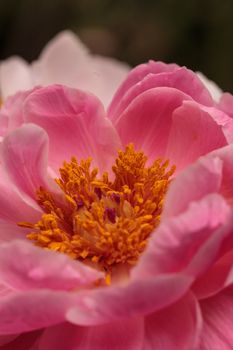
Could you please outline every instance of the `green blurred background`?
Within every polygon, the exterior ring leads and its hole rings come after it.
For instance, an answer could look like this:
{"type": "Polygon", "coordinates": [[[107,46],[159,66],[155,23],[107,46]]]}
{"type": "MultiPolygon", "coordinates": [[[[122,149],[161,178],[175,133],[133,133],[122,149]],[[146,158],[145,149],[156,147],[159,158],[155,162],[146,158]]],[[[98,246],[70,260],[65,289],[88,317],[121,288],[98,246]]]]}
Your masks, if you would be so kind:
{"type": "Polygon", "coordinates": [[[73,30],[91,49],[95,53],[112,56],[127,62],[133,66],[149,59],[162,60],[166,62],[175,62],[193,69],[201,71],[214,81],[224,90],[233,92],[232,66],[233,58],[233,22],[232,18],[233,10],[233,0],[127,0],[121,1],[107,0],[0,0],[0,60],[16,53],[29,61],[36,59],[44,45],[58,32],[67,28],[73,30]]]}

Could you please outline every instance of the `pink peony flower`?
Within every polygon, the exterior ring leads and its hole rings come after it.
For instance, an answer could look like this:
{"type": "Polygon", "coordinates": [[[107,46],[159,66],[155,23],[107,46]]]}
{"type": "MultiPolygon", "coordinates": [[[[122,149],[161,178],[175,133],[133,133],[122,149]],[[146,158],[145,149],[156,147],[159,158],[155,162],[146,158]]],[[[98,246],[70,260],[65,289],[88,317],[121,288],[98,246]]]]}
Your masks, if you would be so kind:
{"type": "Polygon", "coordinates": [[[232,208],[233,184],[232,138],[233,126],[231,117],[220,109],[196,75],[186,68],[160,63],[150,62],[132,70],[115,95],[106,113],[100,102],[94,95],[60,85],[56,85],[20,93],[6,100],[0,115],[1,139],[0,218],[0,350],[36,350],[123,349],[127,350],[178,349],[230,349],[233,342],[231,331],[233,215],[232,208]],[[91,155],[92,163],[87,160],[91,155]]]}
{"type": "Polygon", "coordinates": [[[4,102],[7,97],[16,93],[16,92],[30,89],[36,86],[44,86],[56,83],[67,85],[72,87],[90,91],[98,96],[105,105],[109,103],[116,89],[125,77],[129,70],[128,65],[111,58],[95,55],[91,55],[88,50],[75,34],[69,31],[63,31],[50,41],[43,50],[38,60],[29,64],[23,59],[17,56],[13,56],[4,61],[0,62],[0,97],[4,102]]]}

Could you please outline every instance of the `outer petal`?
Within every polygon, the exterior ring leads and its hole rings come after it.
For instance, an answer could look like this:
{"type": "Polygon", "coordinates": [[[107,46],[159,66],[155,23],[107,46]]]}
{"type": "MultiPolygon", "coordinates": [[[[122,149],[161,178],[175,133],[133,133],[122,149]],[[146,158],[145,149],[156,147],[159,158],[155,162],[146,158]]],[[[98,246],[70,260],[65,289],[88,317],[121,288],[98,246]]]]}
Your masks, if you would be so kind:
{"type": "Polygon", "coordinates": [[[204,327],[202,333],[200,345],[200,350],[220,350],[232,350],[233,338],[232,328],[233,318],[233,297],[232,288],[231,288],[211,298],[202,301],[200,304],[204,320],[204,327]]]}
{"type": "Polygon", "coordinates": [[[103,103],[107,105],[112,97],[116,89],[127,73],[129,69],[126,64],[109,59],[91,55],[88,50],[75,34],[69,31],[64,31],[60,33],[46,45],[40,56],[39,60],[32,65],[32,69],[34,74],[36,84],[43,85],[47,85],[57,83],[84,90],[90,91],[100,98],[103,103]]]}
{"type": "Polygon", "coordinates": [[[32,122],[40,126],[45,129],[49,136],[50,143],[49,156],[49,163],[57,168],[61,166],[64,160],[70,160],[71,156],[76,156],[78,160],[92,156],[95,164],[103,168],[107,167],[108,162],[112,161],[112,157],[115,157],[116,150],[120,147],[120,142],[117,134],[111,123],[106,117],[102,106],[97,98],[92,95],[70,88],[57,85],[40,89],[29,96],[25,104],[25,117],[28,122],[32,122]]]}
{"type": "Polygon", "coordinates": [[[41,186],[48,187],[47,172],[48,135],[40,128],[34,125],[25,125],[10,134],[4,140],[2,146],[2,158],[4,167],[10,179],[20,191],[30,197],[35,198],[36,190],[41,186]]]}
{"type": "Polygon", "coordinates": [[[127,319],[119,322],[111,323],[103,325],[90,327],[79,327],[66,323],[46,329],[40,338],[37,342],[36,346],[31,349],[33,350],[52,350],[56,349],[63,350],[118,350],[141,350],[143,341],[144,329],[143,319],[135,319],[127,320],[127,319]]]}
{"type": "Polygon", "coordinates": [[[183,100],[190,99],[190,97],[175,89],[171,88],[162,87],[160,88],[151,89],[139,95],[128,107],[121,115],[115,124],[117,130],[124,145],[133,142],[137,148],[143,149],[146,154],[154,160],[154,159],[165,155],[169,134],[172,123],[172,115],[174,110],[181,105],[183,100]]]}
{"type": "Polygon", "coordinates": [[[195,298],[190,293],[174,304],[156,313],[150,315],[145,318],[145,337],[143,350],[177,350],[175,349],[186,350],[196,349],[202,325],[202,320],[198,304],[195,298]]]}
{"type": "Polygon", "coordinates": [[[223,92],[222,91],[216,83],[211,80],[208,79],[203,73],[199,72],[197,72],[198,77],[199,77],[211,94],[212,98],[217,102],[218,102],[223,92]]]}
{"type": "Polygon", "coordinates": [[[216,194],[212,194],[197,202],[192,202],[186,211],[181,214],[164,221],[159,227],[149,241],[148,247],[142,256],[138,264],[132,271],[132,275],[135,279],[146,278],[153,278],[159,274],[164,273],[173,273],[182,271],[196,277],[206,271],[216,258],[225,238],[230,235],[233,228],[233,216],[231,210],[222,197],[216,194]]]}
{"type": "Polygon", "coordinates": [[[0,245],[0,281],[16,290],[31,290],[44,288],[58,290],[68,290],[75,289],[83,285],[88,285],[98,279],[103,277],[101,272],[93,269],[60,253],[50,251],[46,251],[38,247],[33,246],[30,242],[16,241],[11,242],[0,245]]]}
{"type": "Polygon", "coordinates": [[[110,118],[116,123],[121,114],[133,100],[139,95],[145,91],[153,88],[160,87],[169,87],[174,88],[184,93],[192,98],[198,102],[209,105],[213,104],[208,92],[203,85],[196,75],[190,70],[184,67],[167,72],[163,72],[156,74],[151,73],[147,75],[143,78],[139,82],[128,89],[122,97],[115,108],[113,114],[110,114],[110,118]]]}
{"type": "Polygon", "coordinates": [[[32,79],[30,70],[28,64],[21,58],[16,56],[8,59],[0,63],[0,91],[1,99],[5,100],[9,95],[12,95],[19,91],[27,90],[32,88],[32,79]]]}
{"type": "Polygon", "coordinates": [[[227,135],[233,135],[233,121],[220,111],[216,110],[213,108],[206,108],[192,101],[184,101],[181,107],[175,110],[172,118],[172,122],[166,154],[166,158],[170,159],[170,161],[176,165],[178,170],[196,161],[199,156],[204,155],[213,150],[225,146],[227,143],[227,138],[225,135],[225,128],[227,135]]]}
{"type": "Polygon", "coordinates": [[[233,95],[229,93],[223,93],[223,94],[220,101],[219,106],[223,111],[232,117],[233,117],[233,95]]]}
{"type": "Polygon", "coordinates": [[[67,320],[78,325],[91,325],[102,324],[108,322],[113,322],[120,319],[129,317],[131,318],[150,313],[161,309],[169,305],[177,300],[186,293],[193,280],[192,277],[183,275],[171,274],[160,275],[155,278],[143,278],[128,282],[127,285],[114,286],[114,285],[107,288],[100,288],[95,290],[91,290],[79,295],[79,304],[71,308],[67,313],[67,320]]]}

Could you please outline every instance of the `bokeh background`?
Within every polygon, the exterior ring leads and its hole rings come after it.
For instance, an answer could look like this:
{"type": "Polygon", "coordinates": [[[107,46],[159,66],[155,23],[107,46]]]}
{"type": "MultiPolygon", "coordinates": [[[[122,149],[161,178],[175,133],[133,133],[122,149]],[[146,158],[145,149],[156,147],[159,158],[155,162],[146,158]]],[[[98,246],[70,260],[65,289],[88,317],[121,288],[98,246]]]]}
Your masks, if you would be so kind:
{"type": "Polygon", "coordinates": [[[44,45],[56,34],[63,29],[71,29],[85,42],[94,53],[115,57],[134,66],[149,59],[162,60],[166,62],[176,62],[202,72],[217,83],[223,90],[233,92],[233,22],[232,18],[233,10],[233,0],[96,0],[0,0],[0,60],[4,59],[13,54],[17,54],[29,61],[36,59],[44,45]]]}

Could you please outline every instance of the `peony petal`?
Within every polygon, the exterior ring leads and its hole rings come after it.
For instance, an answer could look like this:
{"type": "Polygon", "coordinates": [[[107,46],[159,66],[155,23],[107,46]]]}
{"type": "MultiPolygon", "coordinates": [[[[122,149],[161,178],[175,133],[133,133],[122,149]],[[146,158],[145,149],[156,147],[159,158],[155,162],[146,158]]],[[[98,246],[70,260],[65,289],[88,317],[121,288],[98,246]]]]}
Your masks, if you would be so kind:
{"type": "Polygon", "coordinates": [[[166,195],[165,200],[162,216],[164,219],[168,217],[173,217],[180,214],[187,209],[188,205],[193,201],[199,200],[203,198],[207,195],[211,193],[215,193],[219,192],[221,186],[222,174],[223,162],[218,156],[213,154],[213,156],[209,157],[201,157],[196,163],[191,165],[176,177],[171,184],[166,195]]]}
{"type": "Polygon", "coordinates": [[[226,113],[232,117],[233,117],[233,95],[229,93],[223,93],[220,100],[219,107],[226,113]]]}
{"type": "MultiPolygon", "coordinates": [[[[32,350],[34,349],[34,345],[37,339],[41,334],[41,333],[40,329],[39,331],[28,332],[18,336],[17,337],[15,340],[2,347],[0,347],[1,350],[32,350]]],[[[6,336],[4,337],[13,337],[10,335],[6,336]]]]}
{"type": "Polygon", "coordinates": [[[129,69],[127,65],[112,59],[105,57],[94,56],[90,54],[88,50],[75,34],[67,30],[60,33],[48,43],[42,52],[38,61],[34,62],[32,66],[32,70],[34,74],[36,84],[43,85],[45,86],[51,84],[58,83],[88,91],[93,93],[101,99],[105,106],[109,103],[116,89],[126,75],[129,69]]]}
{"type": "Polygon", "coordinates": [[[136,84],[129,88],[122,97],[118,103],[114,110],[114,114],[110,114],[110,118],[117,124],[117,120],[130,103],[138,96],[145,91],[153,88],[160,87],[167,87],[174,88],[184,93],[192,98],[198,102],[209,105],[212,105],[213,103],[208,92],[198,78],[196,74],[184,67],[171,71],[167,72],[163,72],[155,74],[151,73],[147,75],[136,84]]]}
{"type": "Polygon", "coordinates": [[[222,94],[222,91],[217,84],[213,81],[207,78],[203,73],[199,72],[197,72],[197,74],[200,79],[206,87],[211,94],[212,97],[214,101],[218,102],[219,101],[222,94]]]}
{"type": "Polygon", "coordinates": [[[128,91],[132,87],[138,83],[149,74],[158,74],[164,72],[171,72],[176,70],[179,69],[179,66],[175,64],[166,64],[162,62],[157,61],[157,62],[151,60],[147,63],[139,65],[130,71],[126,79],[122,83],[119,88],[115,94],[111,103],[109,107],[108,112],[109,117],[114,119],[115,112],[118,107],[118,105],[122,100],[124,96],[128,91]]]}
{"type": "Polygon", "coordinates": [[[173,350],[178,349],[180,350],[195,349],[198,343],[202,322],[201,315],[198,304],[195,298],[189,293],[180,300],[165,309],[153,314],[149,315],[145,318],[145,342],[143,350],[173,350]]]}
{"type": "Polygon", "coordinates": [[[173,87],[184,92],[192,97],[196,101],[208,106],[213,104],[213,101],[208,91],[196,74],[184,67],[181,68],[175,64],[168,64],[161,62],[148,61],[150,62],[140,65],[130,71],[126,80],[121,85],[115,95],[108,111],[109,116],[113,121],[117,118],[125,100],[129,99],[129,96],[137,95],[142,90],[146,88],[151,88],[161,86],[173,87]],[[154,77],[158,75],[158,78],[154,77]]]}
{"type": "Polygon", "coordinates": [[[174,110],[181,105],[184,99],[191,99],[187,95],[175,89],[171,88],[162,87],[160,88],[150,89],[137,97],[122,114],[115,124],[115,126],[119,134],[123,144],[126,145],[132,142],[134,143],[137,149],[141,149],[150,157],[154,160],[154,159],[165,155],[169,134],[172,123],[172,115],[174,110]]]}
{"type": "Polygon", "coordinates": [[[30,242],[18,241],[14,241],[0,245],[0,280],[5,284],[17,290],[31,290],[44,288],[58,290],[68,290],[75,289],[84,285],[89,285],[93,282],[103,277],[102,273],[74,260],[63,254],[36,247],[30,242]]]}
{"type": "Polygon", "coordinates": [[[152,278],[162,273],[175,273],[183,271],[183,273],[188,274],[194,277],[198,276],[208,269],[213,262],[217,255],[225,238],[232,233],[233,225],[233,216],[231,210],[222,197],[216,194],[211,194],[196,202],[191,202],[186,211],[181,214],[166,220],[161,224],[151,238],[147,248],[136,266],[132,271],[132,275],[133,279],[152,278]]]}
{"type": "Polygon", "coordinates": [[[100,288],[81,293],[79,296],[79,304],[69,309],[66,317],[69,322],[79,325],[93,325],[102,324],[106,322],[113,322],[122,318],[135,317],[139,315],[144,315],[161,309],[171,304],[184,295],[190,286],[193,280],[191,276],[172,274],[160,275],[155,278],[144,278],[131,281],[126,285],[116,286],[112,285],[107,288],[100,288]]]}
{"type": "Polygon", "coordinates": [[[131,319],[129,320],[122,320],[118,322],[102,325],[90,327],[80,327],[65,323],[52,327],[46,329],[38,340],[36,346],[31,350],[52,350],[56,349],[63,350],[118,350],[142,350],[142,345],[144,333],[144,328],[143,319],[131,319]]]}
{"type": "Polygon", "coordinates": [[[219,294],[211,298],[204,300],[200,302],[201,309],[203,316],[204,322],[204,326],[201,337],[200,346],[199,348],[202,350],[220,350],[232,350],[233,338],[232,328],[233,316],[233,300],[232,287],[219,294]]]}
{"type": "Polygon", "coordinates": [[[13,56],[4,61],[0,65],[0,93],[1,99],[5,100],[9,95],[12,95],[19,91],[27,90],[31,88],[33,84],[30,70],[29,66],[26,61],[19,57],[13,56]]]}
{"type": "MultiPolygon", "coordinates": [[[[226,127],[225,115],[220,111],[215,111],[214,108],[205,108],[195,102],[189,101],[184,101],[181,107],[176,109],[173,114],[173,117],[166,154],[166,158],[170,159],[171,162],[177,166],[177,171],[196,161],[198,157],[218,148],[225,146],[227,143],[223,128],[226,127]],[[220,116],[216,121],[219,112],[220,116]]],[[[228,119],[228,124],[232,124],[227,126],[227,134],[231,134],[233,131],[233,121],[228,119]]]]}
{"type": "Polygon", "coordinates": [[[93,158],[95,164],[104,169],[112,159],[116,155],[116,151],[120,146],[120,142],[117,134],[111,123],[106,117],[102,106],[97,98],[92,95],[76,90],[58,85],[40,89],[29,96],[25,104],[25,116],[28,122],[32,122],[44,128],[49,135],[50,145],[49,161],[56,169],[62,165],[64,160],[70,160],[71,156],[76,156],[78,160],[89,157],[93,158]]]}
{"type": "Polygon", "coordinates": [[[30,197],[35,198],[36,190],[41,186],[48,187],[47,170],[48,137],[46,133],[38,126],[27,124],[9,134],[4,140],[2,146],[2,158],[4,167],[11,180],[17,187],[20,191],[30,197]]]}
{"type": "Polygon", "coordinates": [[[233,252],[231,252],[218,259],[216,263],[212,266],[211,266],[209,270],[196,281],[192,287],[192,291],[193,290],[198,299],[205,299],[217,294],[223,289],[233,284],[233,252]]]}
{"type": "Polygon", "coordinates": [[[0,302],[0,315],[1,313],[0,332],[1,335],[14,334],[21,333],[61,323],[65,321],[65,315],[68,309],[73,305],[75,305],[76,297],[74,293],[46,290],[32,290],[34,291],[11,293],[13,294],[1,297],[0,302]]]}
{"type": "Polygon", "coordinates": [[[0,120],[6,120],[7,122],[4,128],[2,126],[0,133],[3,137],[4,136],[9,132],[20,126],[24,123],[23,108],[24,102],[28,95],[32,92],[36,90],[36,87],[35,89],[24,91],[18,92],[14,95],[7,98],[2,107],[0,110],[0,120]]]}

